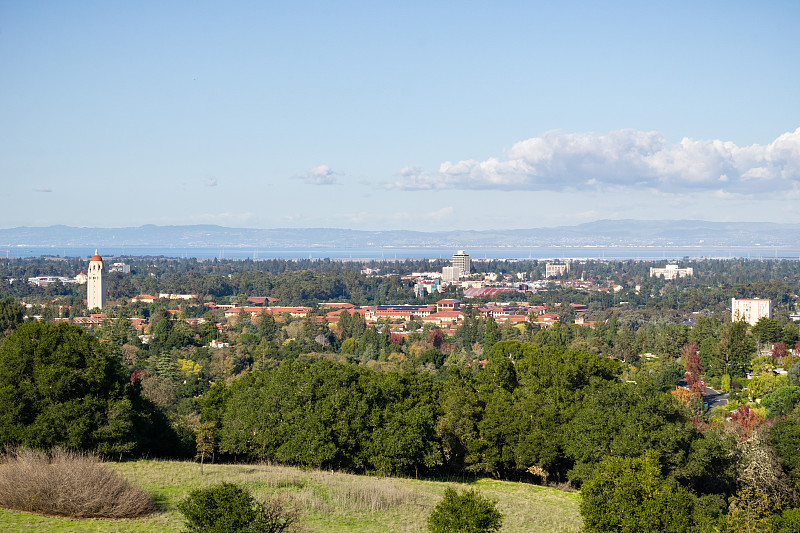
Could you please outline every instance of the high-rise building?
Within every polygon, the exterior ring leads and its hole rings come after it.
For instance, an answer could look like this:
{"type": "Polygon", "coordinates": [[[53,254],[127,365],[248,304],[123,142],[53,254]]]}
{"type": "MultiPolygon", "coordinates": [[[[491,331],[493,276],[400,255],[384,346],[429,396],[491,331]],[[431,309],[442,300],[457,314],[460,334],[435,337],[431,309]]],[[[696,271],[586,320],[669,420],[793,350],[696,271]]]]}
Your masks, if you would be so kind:
{"type": "Polygon", "coordinates": [[[445,282],[450,282],[457,281],[460,276],[460,268],[452,266],[450,267],[443,267],[442,272],[442,280],[445,282]]]}
{"type": "Polygon", "coordinates": [[[732,320],[737,321],[742,320],[751,325],[755,325],[761,317],[771,318],[771,299],[742,299],[732,298],[731,308],[732,320]]]}
{"type": "Polygon", "coordinates": [[[471,267],[470,256],[462,250],[458,250],[456,254],[454,254],[452,259],[451,266],[456,267],[460,269],[460,275],[464,275],[468,276],[471,272],[471,267]]]}
{"type": "Polygon", "coordinates": [[[103,260],[96,250],[94,255],[90,260],[89,266],[87,272],[87,306],[89,310],[98,309],[103,309],[106,303],[106,289],[105,270],[103,260]]]}

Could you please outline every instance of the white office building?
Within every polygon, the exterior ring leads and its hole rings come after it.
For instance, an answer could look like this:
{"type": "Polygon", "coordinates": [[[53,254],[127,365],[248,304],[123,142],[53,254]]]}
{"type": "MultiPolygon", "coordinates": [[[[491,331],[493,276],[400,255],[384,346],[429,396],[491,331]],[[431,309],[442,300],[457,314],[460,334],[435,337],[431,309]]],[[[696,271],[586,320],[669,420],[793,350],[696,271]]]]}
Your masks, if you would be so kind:
{"type": "Polygon", "coordinates": [[[563,263],[546,263],[545,268],[545,278],[549,278],[553,276],[559,276],[569,272],[569,265],[568,261],[563,263]]]}
{"type": "Polygon", "coordinates": [[[454,254],[451,263],[452,267],[457,267],[460,272],[459,276],[469,276],[471,273],[471,265],[470,256],[462,250],[458,250],[456,254],[454,254]]]}
{"type": "Polygon", "coordinates": [[[755,325],[760,318],[771,318],[771,299],[742,299],[732,298],[731,307],[731,315],[733,321],[737,321],[742,320],[751,325],[755,325]]]}
{"type": "Polygon", "coordinates": [[[681,268],[676,264],[667,264],[664,268],[652,267],[650,269],[650,277],[662,277],[666,280],[671,280],[684,277],[689,277],[693,276],[693,268],[689,267],[685,268],[681,268]]]}
{"type": "Polygon", "coordinates": [[[449,267],[443,267],[442,272],[442,281],[446,282],[450,282],[457,281],[460,276],[460,267],[451,266],[449,267]]]}

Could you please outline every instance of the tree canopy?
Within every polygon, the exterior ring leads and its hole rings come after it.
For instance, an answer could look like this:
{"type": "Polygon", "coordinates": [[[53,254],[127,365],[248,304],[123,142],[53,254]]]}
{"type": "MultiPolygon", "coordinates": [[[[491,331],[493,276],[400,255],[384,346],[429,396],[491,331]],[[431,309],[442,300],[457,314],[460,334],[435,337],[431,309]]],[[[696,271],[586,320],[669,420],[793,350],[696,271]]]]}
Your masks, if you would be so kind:
{"type": "Polygon", "coordinates": [[[115,454],[127,454],[174,445],[169,441],[171,434],[165,420],[159,418],[150,402],[142,398],[136,384],[131,384],[121,365],[98,340],[78,327],[66,324],[25,323],[0,343],[0,441],[5,444],[18,444],[38,448],[50,448],[57,446],[115,454]],[[154,436],[156,430],[163,432],[156,441],[154,436]]]}

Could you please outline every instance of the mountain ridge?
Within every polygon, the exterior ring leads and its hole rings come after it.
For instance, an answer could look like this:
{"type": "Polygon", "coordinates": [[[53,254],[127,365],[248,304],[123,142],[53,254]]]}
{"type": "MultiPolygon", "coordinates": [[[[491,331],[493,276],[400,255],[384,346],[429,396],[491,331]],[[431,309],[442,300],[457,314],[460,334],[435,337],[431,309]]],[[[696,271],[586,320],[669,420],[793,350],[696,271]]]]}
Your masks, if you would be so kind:
{"type": "Polygon", "coordinates": [[[340,228],[240,228],[206,224],[161,226],[148,224],[136,227],[94,228],[57,225],[42,227],[24,226],[0,229],[0,246],[151,246],[188,248],[217,246],[300,247],[322,246],[340,248],[399,247],[457,247],[604,246],[751,246],[756,245],[774,247],[797,246],[800,242],[800,224],[764,222],[717,222],[698,220],[650,220],[616,219],[549,227],[505,229],[432,231],[394,230],[359,230],[340,228]]]}

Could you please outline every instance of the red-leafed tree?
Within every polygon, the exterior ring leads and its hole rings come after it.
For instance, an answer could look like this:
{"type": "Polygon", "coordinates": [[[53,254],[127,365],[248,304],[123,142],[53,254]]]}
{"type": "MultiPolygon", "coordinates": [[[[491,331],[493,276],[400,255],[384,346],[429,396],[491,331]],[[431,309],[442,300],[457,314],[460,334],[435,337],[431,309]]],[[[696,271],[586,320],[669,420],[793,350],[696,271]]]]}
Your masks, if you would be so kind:
{"type": "Polygon", "coordinates": [[[745,440],[752,436],[754,431],[764,420],[758,413],[752,410],[749,405],[745,404],[731,412],[731,421],[739,436],[740,440],[745,440]]]}
{"type": "Polygon", "coordinates": [[[696,342],[691,342],[684,344],[680,351],[681,357],[681,361],[685,367],[688,363],[689,356],[694,353],[698,353],[699,347],[696,342]]]}
{"type": "Polygon", "coordinates": [[[772,354],[773,360],[777,361],[781,360],[789,355],[788,349],[785,343],[781,342],[776,342],[773,346],[771,354],[772,354]]]}
{"type": "Polygon", "coordinates": [[[445,344],[445,336],[442,330],[438,328],[431,330],[429,337],[429,341],[433,347],[441,351],[442,351],[445,344]]]}
{"type": "Polygon", "coordinates": [[[686,370],[685,375],[685,379],[690,392],[700,394],[705,390],[705,384],[702,379],[702,375],[703,371],[697,343],[692,342],[685,345],[681,351],[686,370]]]}
{"type": "Polygon", "coordinates": [[[390,344],[401,345],[402,345],[404,341],[404,337],[398,333],[394,332],[392,332],[391,331],[389,340],[390,344]]]}
{"type": "Polygon", "coordinates": [[[138,369],[131,373],[130,380],[132,384],[138,380],[143,381],[153,376],[146,370],[142,369],[138,369]]]}

